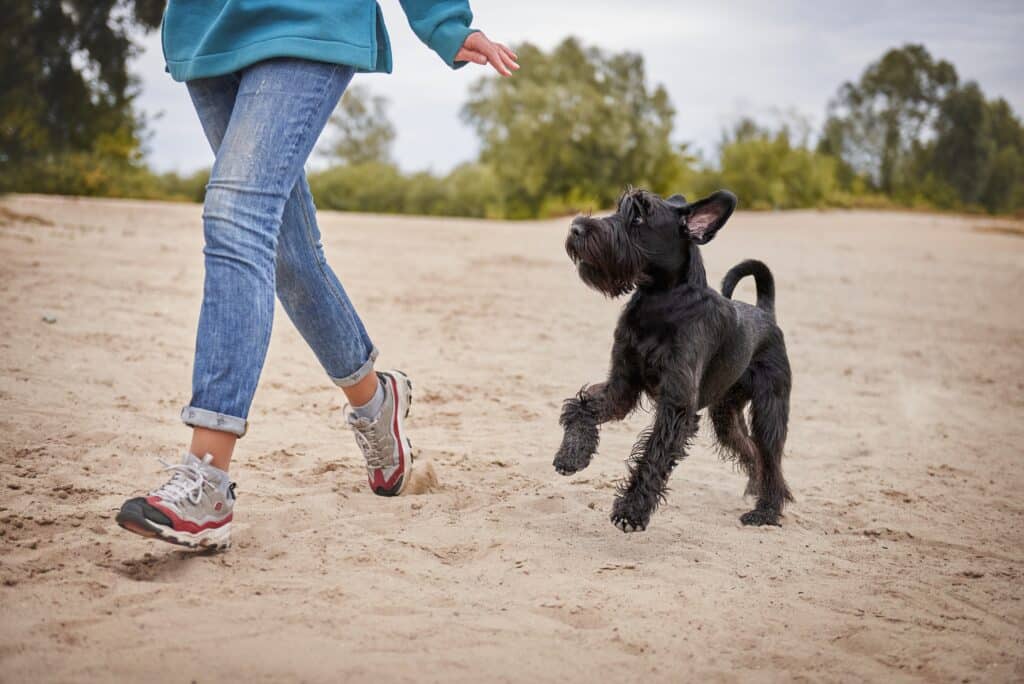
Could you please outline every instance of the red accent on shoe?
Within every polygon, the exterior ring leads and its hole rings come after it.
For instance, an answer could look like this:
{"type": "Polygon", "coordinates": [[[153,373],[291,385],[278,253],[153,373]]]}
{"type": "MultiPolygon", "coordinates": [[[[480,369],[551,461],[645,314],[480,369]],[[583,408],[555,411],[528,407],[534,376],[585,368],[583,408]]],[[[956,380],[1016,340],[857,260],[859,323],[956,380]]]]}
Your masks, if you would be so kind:
{"type": "Polygon", "coordinates": [[[396,398],[393,404],[392,429],[393,436],[398,446],[399,454],[399,464],[392,476],[385,481],[382,469],[374,469],[372,476],[368,478],[370,487],[375,491],[382,489],[389,490],[393,488],[405,474],[406,457],[405,448],[399,429],[399,421],[400,405],[397,399],[398,395],[397,381],[394,376],[388,374],[388,379],[392,387],[392,396],[396,398]]]}
{"type": "Polygon", "coordinates": [[[233,517],[233,513],[228,514],[227,516],[219,521],[212,521],[199,525],[193,522],[182,519],[172,510],[161,504],[161,499],[157,496],[150,496],[145,499],[148,503],[162,512],[171,520],[171,527],[175,530],[194,534],[205,530],[218,528],[232,521],[233,517]]]}

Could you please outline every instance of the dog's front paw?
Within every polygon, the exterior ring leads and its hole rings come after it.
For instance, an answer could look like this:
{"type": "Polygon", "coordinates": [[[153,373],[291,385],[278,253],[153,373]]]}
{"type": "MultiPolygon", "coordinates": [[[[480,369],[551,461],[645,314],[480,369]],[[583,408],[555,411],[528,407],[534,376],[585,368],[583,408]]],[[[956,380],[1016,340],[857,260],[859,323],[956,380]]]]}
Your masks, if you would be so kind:
{"type": "Polygon", "coordinates": [[[553,462],[553,466],[558,473],[564,476],[571,475],[584,469],[589,465],[589,459],[583,460],[573,457],[560,451],[556,456],[553,462]]]}
{"type": "Polygon", "coordinates": [[[566,476],[571,475],[584,469],[588,466],[592,458],[592,454],[584,453],[578,448],[575,449],[568,447],[564,442],[555,457],[553,463],[555,470],[560,474],[566,476]]]}
{"type": "Polygon", "coordinates": [[[772,508],[757,508],[742,515],[739,519],[743,525],[756,526],[763,526],[767,525],[776,526],[780,526],[779,515],[778,511],[772,508]]]}
{"type": "Polygon", "coordinates": [[[627,533],[645,530],[650,520],[650,509],[631,497],[621,497],[615,500],[610,518],[612,523],[620,530],[627,533]]]}

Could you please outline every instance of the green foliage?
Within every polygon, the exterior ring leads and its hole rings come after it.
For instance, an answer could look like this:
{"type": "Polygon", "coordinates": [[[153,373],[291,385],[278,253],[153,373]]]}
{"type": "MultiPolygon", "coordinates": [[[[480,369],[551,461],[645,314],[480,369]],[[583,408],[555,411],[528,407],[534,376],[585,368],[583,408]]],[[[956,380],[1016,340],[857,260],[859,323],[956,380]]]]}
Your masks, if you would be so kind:
{"type": "Polygon", "coordinates": [[[485,218],[502,218],[508,215],[498,176],[489,165],[478,163],[466,163],[457,167],[447,176],[445,183],[447,202],[444,213],[451,215],[467,216],[485,218]]]}
{"type": "Polygon", "coordinates": [[[643,185],[659,191],[672,173],[676,157],[669,141],[674,111],[662,86],[647,89],[642,56],[631,53],[608,54],[596,48],[585,48],[569,37],[548,54],[528,43],[517,47],[521,63],[528,66],[509,79],[481,78],[474,84],[463,112],[463,118],[475,128],[482,141],[481,161],[492,166],[503,192],[505,211],[511,217],[532,217],[550,212],[611,205],[626,184],[643,185]]]}
{"type": "Polygon", "coordinates": [[[383,96],[372,96],[363,85],[353,85],[347,89],[330,121],[333,138],[324,154],[334,162],[345,164],[360,164],[368,162],[391,163],[391,147],[396,136],[395,128],[387,116],[388,101],[383,96]]]}
{"type": "Polygon", "coordinates": [[[1005,212],[1024,207],[1024,132],[1024,128],[1004,100],[988,101],[976,83],[970,82],[949,94],[941,104],[941,115],[936,124],[934,140],[919,147],[917,153],[919,166],[927,171],[926,177],[933,183],[922,192],[926,198],[942,208],[981,207],[990,212],[1005,212]]]}
{"type": "MultiPolygon", "coordinates": [[[[325,155],[334,165],[309,177],[319,207],[338,210],[504,218],[556,216],[610,207],[626,185],[698,197],[723,187],[735,191],[743,208],[774,209],[829,206],[882,208],[896,206],[1013,213],[1024,209],[1024,126],[1005,100],[988,100],[975,82],[961,84],[953,65],[933,58],[923,46],[910,45],[888,51],[853,82],[843,83],[829,107],[826,123],[813,146],[805,122],[767,128],[745,118],[725,133],[712,159],[702,161],[685,146],[671,143],[674,110],[663,87],[646,85],[643,57],[632,53],[609,53],[568,38],[548,53],[528,43],[517,48],[524,68],[511,79],[484,77],[475,82],[461,115],[480,137],[481,157],[444,175],[402,172],[391,160],[395,133],[386,100],[356,85],[345,95],[329,125],[325,155]]],[[[141,148],[146,122],[133,111],[134,84],[124,68],[134,48],[128,36],[158,24],[163,0],[35,0],[12,5],[0,30],[0,77],[6,88],[0,103],[0,191],[25,191],[202,201],[208,170],[185,176],[153,173],[143,164],[141,148]]]]}
{"type": "Polygon", "coordinates": [[[864,184],[872,191],[883,193],[904,206],[960,210],[981,208],[990,212],[1010,212],[1024,208],[1024,127],[1004,100],[988,101],[976,82],[960,84],[955,68],[947,62],[934,60],[923,46],[911,45],[887,52],[879,61],[869,65],[857,83],[844,83],[832,104],[818,150],[837,159],[837,181],[848,194],[864,184]]]}
{"type": "Polygon", "coordinates": [[[318,207],[348,211],[400,213],[403,209],[405,180],[397,166],[384,162],[365,162],[361,163],[335,167],[323,172],[310,175],[308,180],[318,207]]]}
{"type": "Polygon", "coordinates": [[[36,0],[9,4],[0,27],[0,78],[4,91],[0,104],[0,163],[6,169],[0,177],[0,191],[27,190],[81,194],[106,194],[120,191],[121,185],[113,179],[141,172],[139,148],[143,122],[133,113],[134,84],[126,65],[136,49],[130,39],[131,32],[157,27],[164,3],[153,0],[36,0]]]}
{"type": "Polygon", "coordinates": [[[445,177],[438,177],[428,173],[405,175],[393,164],[382,162],[364,162],[329,169],[309,176],[309,182],[318,206],[322,208],[349,211],[485,217],[503,217],[497,181],[493,172],[488,166],[477,164],[465,164],[458,167],[445,177]]]}
{"type": "Polygon", "coordinates": [[[326,155],[340,164],[309,176],[310,185],[318,205],[323,208],[350,211],[491,217],[504,216],[503,198],[499,192],[499,181],[492,167],[482,163],[462,164],[443,178],[428,172],[405,174],[390,160],[390,144],[394,137],[394,127],[387,115],[386,98],[371,95],[365,88],[357,88],[345,95],[336,113],[329,122],[327,135],[333,137],[326,155]]]}
{"type": "Polygon", "coordinates": [[[987,108],[987,116],[988,130],[994,145],[994,153],[990,159],[990,167],[987,182],[980,194],[979,201],[991,213],[1001,213],[1018,212],[1024,209],[1024,127],[1005,100],[1000,98],[989,102],[987,108]]]}
{"type": "Polygon", "coordinates": [[[742,120],[721,144],[717,170],[706,171],[697,181],[695,190],[700,194],[706,194],[718,187],[730,188],[740,198],[744,207],[756,209],[783,209],[822,206],[834,203],[837,188],[837,164],[835,158],[812,151],[804,144],[793,144],[789,127],[784,126],[775,131],[760,127],[751,120],[742,120]]]}
{"type": "Polygon", "coordinates": [[[823,139],[823,150],[841,159],[856,172],[869,178],[877,189],[892,194],[907,180],[906,170],[913,147],[933,124],[942,101],[957,84],[958,77],[952,65],[945,61],[935,61],[922,45],[908,45],[888,51],[879,61],[869,65],[858,81],[844,83],[829,107],[829,115],[823,139]]]}
{"type": "Polygon", "coordinates": [[[151,198],[198,202],[204,201],[206,186],[209,180],[210,169],[202,169],[184,177],[174,172],[150,176],[146,191],[151,198]]]}

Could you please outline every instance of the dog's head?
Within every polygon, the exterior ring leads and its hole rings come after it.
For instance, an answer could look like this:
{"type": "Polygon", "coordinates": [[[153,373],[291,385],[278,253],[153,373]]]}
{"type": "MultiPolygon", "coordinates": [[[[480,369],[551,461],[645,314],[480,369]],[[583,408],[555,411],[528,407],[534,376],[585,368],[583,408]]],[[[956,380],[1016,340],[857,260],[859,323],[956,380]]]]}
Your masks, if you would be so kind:
{"type": "Polygon", "coordinates": [[[728,220],[736,205],[736,197],[724,189],[690,205],[682,195],[674,195],[666,199],[642,190],[629,190],[620,197],[617,212],[605,217],[578,216],[572,222],[566,242],[566,251],[576,265],[580,278],[588,285],[610,297],[622,295],[639,285],[676,284],[690,266],[690,253],[696,253],[696,245],[706,244],[728,220]]]}

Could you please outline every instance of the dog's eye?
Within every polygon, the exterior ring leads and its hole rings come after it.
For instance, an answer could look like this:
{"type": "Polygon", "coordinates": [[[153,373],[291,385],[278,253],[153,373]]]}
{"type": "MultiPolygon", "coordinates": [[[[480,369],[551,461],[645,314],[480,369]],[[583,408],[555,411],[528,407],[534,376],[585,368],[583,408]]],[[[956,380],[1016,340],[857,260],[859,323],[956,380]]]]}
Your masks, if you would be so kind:
{"type": "Polygon", "coordinates": [[[643,220],[642,216],[638,215],[634,217],[632,221],[632,225],[637,226],[639,226],[643,224],[643,220]]]}

